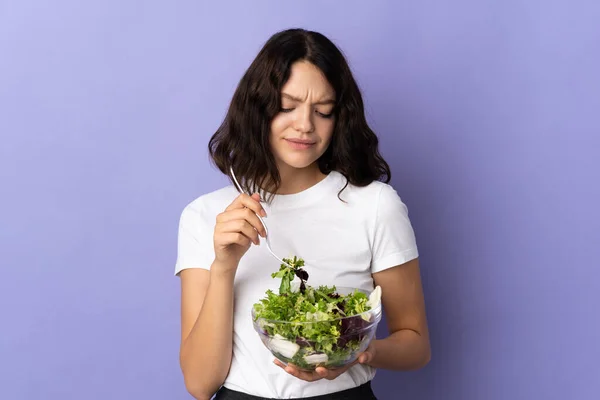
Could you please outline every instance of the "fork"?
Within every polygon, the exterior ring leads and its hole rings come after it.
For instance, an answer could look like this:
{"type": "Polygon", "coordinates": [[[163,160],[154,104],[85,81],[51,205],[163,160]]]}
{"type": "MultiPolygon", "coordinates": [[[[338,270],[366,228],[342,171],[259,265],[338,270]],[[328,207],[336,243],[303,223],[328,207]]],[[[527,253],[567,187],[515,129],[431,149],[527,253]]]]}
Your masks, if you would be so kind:
{"type": "MultiPolygon", "coordinates": [[[[262,224],[265,230],[265,241],[267,248],[271,255],[275,258],[282,264],[284,264],[293,269],[293,267],[286,262],[275,254],[272,249],[270,244],[268,228],[262,217],[255,212],[254,212],[262,224]]],[[[236,187],[240,193],[244,193],[250,196],[250,194],[244,192],[236,177],[232,167],[230,167],[230,173],[236,187]]]]}

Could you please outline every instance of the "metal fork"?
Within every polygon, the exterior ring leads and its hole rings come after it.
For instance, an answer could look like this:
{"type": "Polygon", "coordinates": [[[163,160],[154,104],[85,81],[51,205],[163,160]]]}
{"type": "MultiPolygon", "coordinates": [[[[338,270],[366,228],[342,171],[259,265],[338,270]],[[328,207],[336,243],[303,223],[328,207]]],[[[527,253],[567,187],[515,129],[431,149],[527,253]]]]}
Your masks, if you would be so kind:
{"type": "MultiPolygon", "coordinates": [[[[293,267],[286,262],[275,254],[272,249],[270,243],[269,238],[269,234],[267,226],[262,217],[258,213],[254,212],[259,219],[263,226],[265,230],[265,241],[267,248],[271,255],[275,258],[282,264],[284,264],[293,269],[293,267]]],[[[236,187],[240,193],[245,193],[242,188],[237,179],[234,172],[232,167],[230,167],[230,172],[236,187]]],[[[250,196],[252,194],[246,193],[246,194],[250,196]]]]}

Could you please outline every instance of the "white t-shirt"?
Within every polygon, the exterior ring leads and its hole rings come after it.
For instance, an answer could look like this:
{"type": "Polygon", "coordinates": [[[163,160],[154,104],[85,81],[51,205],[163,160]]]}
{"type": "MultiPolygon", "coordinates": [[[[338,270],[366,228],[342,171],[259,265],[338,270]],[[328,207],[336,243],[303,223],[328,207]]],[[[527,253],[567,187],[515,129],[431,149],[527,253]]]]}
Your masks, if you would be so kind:
{"type": "MultiPolygon", "coordinates": [[[[298,256],[304,259],[309,277],[307,283],[313,286],[330,285],[356,287],[371,291],[374,287],[372,274],[406,262],[418,256],[414,232],[409,220],[406,206],[391,186],[378,181],[364,187],[347,186],[338,199],[338,193],[347,181],[339,172],[331,172],[326,178],[310,188],[297,194],[276,196],[271,204],[264,204],[272,249],[280,257],[298,256]]],[[[279,269],[279,263],[268,251],[265,244],[252,246],[240,261],[234,283],[234,315],[233,356],[230,371],[223,386],[253,395],[270,398],[287,398],[316,396],[355,387],[372,379],[376,373],[372,367],[356,365],[334,380],[321,380],[310,383],[293,377],[272,362],[274,357],[262,343],[253,326],[250,314],[252,305],[264,296],[267,289],[278,290],[280,280],[272,278],[271,274],[279,269]]],[[[184,208],[181,216],[178,243],[178,254],[175,273],[187,268],[200,268],[209,269],[214,259],[213,234],[216,218],[239,194],[232,185],[197,198],[184,208]]]]}

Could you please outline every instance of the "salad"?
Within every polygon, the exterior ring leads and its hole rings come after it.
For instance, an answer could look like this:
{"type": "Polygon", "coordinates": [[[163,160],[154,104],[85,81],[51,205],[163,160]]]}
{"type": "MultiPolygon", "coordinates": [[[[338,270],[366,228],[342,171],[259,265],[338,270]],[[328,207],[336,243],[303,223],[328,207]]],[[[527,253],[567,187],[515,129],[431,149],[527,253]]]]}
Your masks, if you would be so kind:
{"type": "Polygon", "coordinates": [[[295,257],[282,259],[289,265],[281,264],[279,271],[272,273],[272,277],[281,279],[278,293],[270,289],[266,291],[266,296],[253,305],[253,319],[261,331],[266,346],[277,356],[301,368],[311,369],[318,365],[332,367],[344,365],[366,348],[375,331],[380,316],[379,305],[382,291],[379,286],[369,295],[362,291],[354,289],[345,293],[334,286],[324,286],[312,287],[306,283],[309,277],[303,268],[305,260],[295,257]]]}

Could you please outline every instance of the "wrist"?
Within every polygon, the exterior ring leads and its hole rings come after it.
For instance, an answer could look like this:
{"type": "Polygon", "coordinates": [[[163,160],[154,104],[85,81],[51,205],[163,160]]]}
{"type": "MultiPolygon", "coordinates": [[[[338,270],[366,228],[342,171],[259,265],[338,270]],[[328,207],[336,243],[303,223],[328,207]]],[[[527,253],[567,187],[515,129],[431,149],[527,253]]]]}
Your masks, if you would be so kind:
{"type": "Polygon", "coordinates": [[[211,276],[218,279],[233,280],[235,276],[237,268],[237,264],[228,263],[219,261],[215,259],[210,268],[211,276]]]}

